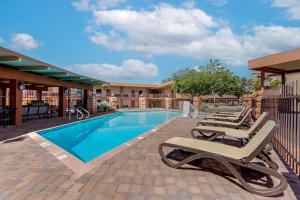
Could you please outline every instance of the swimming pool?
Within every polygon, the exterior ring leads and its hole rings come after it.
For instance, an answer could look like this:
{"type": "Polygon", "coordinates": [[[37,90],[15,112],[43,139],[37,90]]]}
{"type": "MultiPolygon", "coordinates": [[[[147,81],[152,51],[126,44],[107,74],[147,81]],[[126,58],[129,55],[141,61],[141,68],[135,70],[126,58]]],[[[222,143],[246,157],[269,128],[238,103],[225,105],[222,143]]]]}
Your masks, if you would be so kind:
{"type": "Polygon", "coordinates": [[[146,132],[159,125],[181,114],[180,112],[168,111],[128,111],[126,112],[120,112],[83,121],[62,126],[55,128],[39,131],[38,134],[57,145],[86,163],[107,152],[146,132]]]}

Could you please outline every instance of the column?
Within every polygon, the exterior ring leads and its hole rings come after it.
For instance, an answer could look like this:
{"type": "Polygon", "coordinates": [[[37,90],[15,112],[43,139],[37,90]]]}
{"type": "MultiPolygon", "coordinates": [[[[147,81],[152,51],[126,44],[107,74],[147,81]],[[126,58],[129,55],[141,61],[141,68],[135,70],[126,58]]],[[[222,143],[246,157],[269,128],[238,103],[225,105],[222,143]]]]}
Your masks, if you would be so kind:
{"type": "Polygon", "coordinates": [[[40,89],[38,89],[37,88],[36,93],[37,100],[42,100],[42,91],[44,90],[40,89]]]}
{"type": "Polygon", "coordinates": [[[18,86],[19,80],[10,80],[10,84],[9,84],[11,100],[10,104],[12,109],[15,111],[13,115],[14,124],[17,125],[23,124],[22,123],[22,90],[20,90],[18,86]]]}
{"type": "Polygon", "coordinates": [[[84,90],[83,99],[83,106],[86,110],[87,109],[88,97],[88,90],[84,90]]]}
{"type": "Polygon", "coordinates": [[[165,109],[172,109],[172,99],[170,98],[165,98],[165,109]]]}
{"type": "Polygon", "coordinates": [[[144,97],[140,97],[139,100],[139,109],[145,110],[147,107],[147,99],[144,97]]]}
{"type": "Polygon", "coordinates": [[[265,78],[265,72],[263,71],[261,71],[261,90],[264,90],[265,88],[264,84],[265,78]]]}
{"type": "Polygon", "coordinates": [[[68,95],[67,88],[66,88],[62,86],[60,86],[59,89],[59,116],[62,117],[66,117],[67,115],[66,111],[68,107],[68,103],[67,96],[68,95]]]}
{"type": "Polygon", "coordinates": [[[5,88],[4,87],[0,87],[0,108],[2,108],[5,104],[5,88]]]}
{"type": "Polygon", "coordinates": [[[97,114],[97,99],[92,90],[88,90],[90,91],[87,91],[88,95],[87,102],[87,110],[92,114],[97,114]]]}

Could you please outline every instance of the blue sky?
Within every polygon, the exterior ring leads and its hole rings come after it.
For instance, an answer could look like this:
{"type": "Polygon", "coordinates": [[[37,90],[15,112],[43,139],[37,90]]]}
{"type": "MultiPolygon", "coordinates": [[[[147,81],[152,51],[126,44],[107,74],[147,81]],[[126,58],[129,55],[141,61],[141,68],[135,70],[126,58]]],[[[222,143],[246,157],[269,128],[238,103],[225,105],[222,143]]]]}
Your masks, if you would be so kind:
{"type": "Polygon", "coordinates": [[[158,83],[167,78],[178,69],[185,67],[193,67],[207,63],[210,58],[218,59],[229,69],[239,75],[250,77],[251,73],[247,68],[247,60],[261,56],[300,47],[300,0],[230,0],[168,1],[146,0],[135,1],[131,0],[42,0],[2,0],[0,10],[0,45],[64,68],[103,80],[110,81],[140,83],[158,83]]]}

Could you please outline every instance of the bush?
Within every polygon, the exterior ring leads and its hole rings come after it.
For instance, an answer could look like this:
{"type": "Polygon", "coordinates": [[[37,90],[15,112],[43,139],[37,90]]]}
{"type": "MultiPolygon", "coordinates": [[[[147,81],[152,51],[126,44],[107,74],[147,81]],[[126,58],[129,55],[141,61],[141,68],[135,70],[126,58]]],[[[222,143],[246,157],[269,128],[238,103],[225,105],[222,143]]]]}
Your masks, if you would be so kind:
{"type": "Polygon", "coordinates": [[[103,112],[107,111],[111,110],[111,109],[110,105],[106,102],[100,102],[102,103],[98,103],[97,106],[97,110],[100,111],[105,111],[103,112]]]}

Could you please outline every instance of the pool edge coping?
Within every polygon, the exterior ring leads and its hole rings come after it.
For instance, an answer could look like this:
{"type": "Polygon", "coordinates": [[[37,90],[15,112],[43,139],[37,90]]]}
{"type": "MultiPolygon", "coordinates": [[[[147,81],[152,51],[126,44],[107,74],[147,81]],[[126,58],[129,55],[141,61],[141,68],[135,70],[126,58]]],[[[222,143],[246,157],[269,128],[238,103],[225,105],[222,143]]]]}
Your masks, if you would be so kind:
{"type": "MultiPolygon", "coordinates": [[[[81,176],[86,173],[93,170],[98,166],[99,166],[106,161],[112,158],[121,152],[133,145],[144,139],[148,136],[151,135],[164,126],[170,123],[181,116],[177,116],[145,132],[138,136],[107,152],[86,163],[57,145],[38,134],[37,132],[68,125],[71,124],[81,122],[81,121],[72,122],[70,123],[39,130],[34,131],[26,134],[28,136],[37,143],[39,144],[39,146],[48,151],[52,155],[59,161],[61,162],[67,167],[73,171],[76,175],[81,176]]],[[[109,113],[109,114],[96,117],[94,118],[102,117],[114,114],[116,113],[109,113]]],[[[81,120],[84,121],[86,120],[81,120]]]]}

